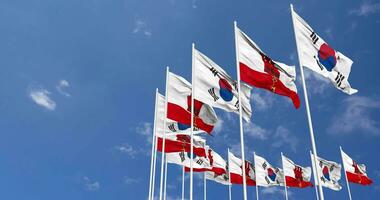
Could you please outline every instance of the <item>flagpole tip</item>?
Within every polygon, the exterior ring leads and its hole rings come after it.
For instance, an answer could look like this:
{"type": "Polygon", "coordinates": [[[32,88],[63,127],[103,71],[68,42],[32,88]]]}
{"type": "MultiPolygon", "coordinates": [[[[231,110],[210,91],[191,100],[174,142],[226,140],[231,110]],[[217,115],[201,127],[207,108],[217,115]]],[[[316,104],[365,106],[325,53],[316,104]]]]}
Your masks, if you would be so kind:
{"type": "Polygon", "coordinates": [[[157,87],[156,89],[156,93],[159,91],[157,87]]]}

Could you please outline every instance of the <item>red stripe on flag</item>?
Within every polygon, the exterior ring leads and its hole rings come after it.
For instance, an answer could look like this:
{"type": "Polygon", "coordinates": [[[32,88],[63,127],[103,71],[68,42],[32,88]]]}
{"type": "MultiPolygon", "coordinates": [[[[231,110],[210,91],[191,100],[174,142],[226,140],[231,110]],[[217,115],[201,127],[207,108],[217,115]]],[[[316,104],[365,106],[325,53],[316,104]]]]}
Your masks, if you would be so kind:
{"type": "MultiPolygon", "coordinates": [[[[202,172],[211,171],[213,172],[217,175],[221,175],[226,173],[226,170],[222,168],[216,167],[212,167],[211,169],[209,168],[203,168],[199,169],[193,168],[193,171],[196,172],[202,172]]],[[[186,167],[185,168],[185,172],[190,172],[190,168],[186,167]]]]}
{"type": "MultiPolygon", "coordinates": [[[[231,173],[230,176],[230,180],[232,184],[243,184],[243,179],[242,175],[234,174],[236,173],[231,173]]],[[[251,179],[248,177],[246,177],[246,184],[249,186],[256,186],[256,181],[251,179]]]]}
{"type": "Polygon", "coordinates": [[[291,90],[284,85],[278,78],[276,82],[273,81],[273,76],[272,76],[268,74],[259,72],[252,69],[243,63],[240,62],[240,72],[241,80],[251,85],[259,88],[266,89],[280,95],[290,97],[294,105],[297,110],[300,106],[300,101],[297,93],[291,90]]]}
{"type": "Polygon", "coordinates": [[[366,176],[365,175],[357,174],[349,172],[346,172],[346,175],[349,182],[358,184],[363,185],[369,185],[373,183],[373,181],[366,176]]]}
{"type": "MultiPolygon", "coordinates": [[[[180,151],[190,152],[190,144],[185,142],[166,139],[165,142],[165,153],[182,152],[180,151]]],[[[201,157],[206,157],[206,150],[203,148],[194,146],[193,149],[194,154],[201,157]]],[[[162,152],[162,145],[163,139],[160,137],[158,137],[157,144],[157,150],[160,152],[162,152]]]]}
{"type": "Polygon", "coordinates": [[[286,176],[286,186],[291,187],[305,188],[306,187],[311,187],[314,185],[311,182],[300,180],[294,178],[289,176],[286,176]]]}
{"type": "MultiPolygon", "coordinates": [[[[191,112],[190,112],[178,105],[168,102],[168,106],[167,117],[172,120],[176,121],[183,124],[190,125],[191,125],[191,112]]],[[[196,116],[194,116],[194,125],[198,128],[210,134],[212,131],[214,127],[213,125],[206,124],[202,119],[196,116]]]]}

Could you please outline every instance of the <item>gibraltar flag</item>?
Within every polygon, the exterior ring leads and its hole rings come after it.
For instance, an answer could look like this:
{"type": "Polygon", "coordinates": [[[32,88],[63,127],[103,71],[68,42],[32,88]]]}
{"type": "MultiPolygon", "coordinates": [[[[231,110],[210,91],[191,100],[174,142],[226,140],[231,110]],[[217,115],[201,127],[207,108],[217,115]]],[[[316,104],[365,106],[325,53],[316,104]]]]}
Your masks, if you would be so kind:
{"type": "Polygon", "coordinates": [[[291,187],[297,187],[302,188],[309,187],[313,186],[311,182],[310,183],[311,175],[311,168],[309,167],[304,167],[297,165],[291,160],[288,158],[284,156],[282,156],[282,161],[285,179],[286,181],[286,186],[291,187]]]}
{"type": "Polygon", "coordinates": [[[343,162],[344,170],[346,173],[347,178],[349,182],[364,185],[369,185],[373,183],[374,182],[370,179],[368,177],[366,173],[366,166],[363,164],[358,164],[351,158],[341,149],[341,153],[343,162]]]}
{"type": "Polygon", "coordinates": [[[349,76],[353,62],[352,60],[341,53],[335,50],[328,44],[292,9],[292,16],[298,51],[300,62],[302,65],[308,68],[329,79],[335,86],[335,87],[344,92],[351,95],[357,92],[357,90],[352,88],[351,87],[348,81],[349,76]]]}
{"type": "Polygon", "coordinates": [[[224,185],[228,185],[230,184],[229,181],[228,173],[226,170],[226,172],[222,174],[218,174],[214,172],[210,171],[207,171],[206,173],[205,171],[206,179],[211,180],[224,185]]]}
{"type": "MultiPolygon", "coordinates": [[[[155,122],[156,132],[156,136],[163,137],[163,131],[165,116],[165,108],[166,106],[165,101],[165,97],[162,95],[158,93],[158,98],[156,104],[156,118],[155,122]]],[[[171,136],[173,136],[179,134],[185,134],[190,135],[190,128],[188,125],[184,125],[170,119],[166,118],[166,122],[165,123],[166,127],[165,131],[166,137],[171,136]]],[[[194,134],[205,132],[197,129],[195,127],[194,134]]]]}
{"type": "MultiPolygon", "coordinates": [[[[210,59],[199,51],[194,49],[193,55],[194,59],[194,81],[195,93],[194,98],[211,106],[223,109],[230,112],[234,112],[239,113],[239,103],[237,82],[228,75],[223,69],[210,59]]],[[[251,87],[245,84],[241,84],[241,92],[242,110],[243,118],[247,121],[249,121],[252,113],[250,103],[250,95],[251,87]]]]}
{"type": "MultiPolygon", "coordinates": [[[[168,94],[168,104],[167,117],[170,119],[180,123],[183,129],[188,129],[191,125],[191,84],[183,78],[170,72],[169,72],[167,81],[168,87],[167,96],[168,94]]],[[[217,121],[217,117],[212,107],[199,101],[194,99],[194,126],[199,129],[206,131],[207,133],[211,133],[217,121]]]]}
{"type": "Polygon", "coordinates": [[[262,186],[266,187],[271,186],[284,186],[284,174],[282,170],[280,168],[274,167],[269,163],[262,157],[256,155],[256,154],[254,155],[256,174],[256,181],[258,186],[262,186]]]}
{"type": "MultiPolygon", "coordinates": [[[[338,191],[342,189],[341,184],[340,186],[339,181],[341,177],[341,165],[335,162],[326,160],[321,158],[317,157],[317,161],[316,170],[318,172],[316,175],[319,180],[319,183],[323,186],[329,188],[333,190],[338,191]]],[[[314,166],[314,156],[315,155],[311,154],[311,159],[314,166]]]]}
{"type": "Polygon", "coordinates": [[[238,58],[240,73],[241,80],[253,86],[260,88],[266,89],[280,95],[286,96],[290,98],[297,109],[300,105],[300,101],[297,93],[297,89],[295,84],[296,74],[295,67],[284,64],[273,60],[262,51],[246,34],[236,27],[235,34],[237,44],[238,58]]]}
{"type": "MultiPolygon", "coordinates": [[[[192,151],[191,150],[190,136],[186,135],[182,135],[178,134],[179,135],[170,135],[165,137],[165,153],[179,152],[183,151],[188,152],[192,151]]],[[[205,147],[205,143],[204,139],[203,139],[198,136],[193,136],[193,153],[198,156],[204,157],[208,156],[207,155],[205,147]]],[[[163,137],[157,137],[157,150],[161,152],[162,152],[163,137]]]]}
{"type": "MultiPolygon", "coordinates": [[[[242,171],[243,163],[241,159],[236,157],[230,152],[228,152],[229,162],[229,166],[230,180],[232,184],[243,184],[243,173],[242,171]]],[[[255,168],[249,161],[245,161],[245,165],[246,179],[246,184],[249,186],[254,186],[256,185],[255,174],[255,168]]]]}

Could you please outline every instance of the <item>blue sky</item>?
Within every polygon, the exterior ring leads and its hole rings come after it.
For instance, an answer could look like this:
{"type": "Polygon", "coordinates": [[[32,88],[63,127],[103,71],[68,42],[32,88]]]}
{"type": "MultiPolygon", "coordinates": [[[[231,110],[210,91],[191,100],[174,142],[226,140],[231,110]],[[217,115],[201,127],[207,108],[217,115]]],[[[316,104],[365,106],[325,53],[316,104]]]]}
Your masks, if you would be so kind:
{"type": "MultiPolygon", "coordinates": [[[[67,0],[63,1],[31,0],[0,0],[0,198],[24,200],[63,199],[81,200],[116,199],[145,199],[148,192],[150,157],[150,143],[154,106],[154,92],[156,87],[164,93],[165,66],[170,65],[172,71],[190,80],[191,64],[191,43],[195,42],[198,49],[225,68],[232,76],[236,78],[233,32],[233,21],[237,20],[240,28],[244,31],[265,51],[275,59],[293,65],[298,64],[289,8],[289,3],[293,3],[298,13],[331,45],[352,59],[354,63],[350,78],[351,85],[360,91],[356,95],[348,96],[337,90],[329,83],[306,70],[308,88],[318,152],[321,157],[340,162],[339,145],[355,159],[367,165],[369,176],[376,182],[368,188],[351,184],[353,199],[376,199],[380,194],[380,162],[378,154],[380,138],[380,102],[379,89],[380,81],[375,74],[380,73],[378,62],[380,23],[380,2],[367,0],[361,1],[274,1],[160,0],[135,0],[67,0]]],[[[297,79],[297,85],[301,99],[301,108],[296,111],[288,99],[254,88],[251,100],[254,111],[251,125],[245,126],[246,154],[251,160],[253,150],[276,165],[280,165],[280,151],[301,165],[310,166],[309,153],[310,143],[301,83],[297,79]]],[[[220,121],[213,137],[207,137],[208,143],[223,156],[227,156],[227,146],[239,155],[238,115],[217,110],[220,121]]],[[[178,166],[169,165],[168,195],[172,200],[180,197],[180,171],[178,166]]],[[[212,199],[227,199],[227,187],[208,181],[208,197],[212,199]]],[[[314,189],[290,189],[290,199],[313,199],[314,189]]],[[[268,199],[283,199],[282,188],[260,189],[260,197],[268,199]]],[[[325,189],[325,197],[329,199],[347,199],[346,188],[342,180],[343,189],[339,193],[325,189]]],[[[203,196],[201,176],[197,175],[195,180],[195,197],[199,200],[203,196]]],[[[241,199],[242,187],[233,185],[233,199],[241,199]]],[[[250,199],[254,198],[254,188],[249,188],[248,195],[250,199]]]]}

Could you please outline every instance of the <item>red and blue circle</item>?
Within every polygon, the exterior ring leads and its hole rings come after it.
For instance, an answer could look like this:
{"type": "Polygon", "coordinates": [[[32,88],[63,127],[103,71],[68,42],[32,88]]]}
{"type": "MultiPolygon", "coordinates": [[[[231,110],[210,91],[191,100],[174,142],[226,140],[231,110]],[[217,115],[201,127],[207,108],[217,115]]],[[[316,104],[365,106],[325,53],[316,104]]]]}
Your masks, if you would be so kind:
{"type": "Polygon", "coordinates": [[[224,101],[228,102],[232,100],[234,95],[233,96],[232,87],[226,79],[222,79],[222,77],[219,81],[220,92],[219,90],[219,92],[221,97],[224,101]]]}
{"type": "Polygon", "coordinates": [[[322,44],[318,52],[318,57],[320,64],[321,64],[329,71],[330,71],[336,66],[337,60],[335,54],[335,50],[332,48],[326,43],[322,44]]]}
{"type": "Polygon", "coordinates": [[[272,168],[268,168],[267,170],[268,176],[271,180],[271,181],[275,181],[276,179],[276,174],[272,168]]]}
{"type": "Polygon", "coordinates": [[[330,175],[329,170],[327,166],[324,166],[323,170],[322,171],[324,178],[328,180],[329,182],[330,180],[330,175]]]}

